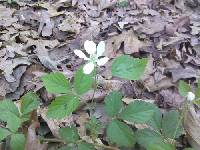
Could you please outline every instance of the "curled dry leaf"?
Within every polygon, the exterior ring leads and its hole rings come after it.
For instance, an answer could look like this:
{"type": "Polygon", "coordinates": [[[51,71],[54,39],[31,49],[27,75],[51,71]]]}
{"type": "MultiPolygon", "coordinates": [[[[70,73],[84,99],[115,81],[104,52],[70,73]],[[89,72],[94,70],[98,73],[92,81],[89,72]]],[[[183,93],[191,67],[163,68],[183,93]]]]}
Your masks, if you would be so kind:
{"type": "Polygon", "coordinates": [[[23,150],[47,150],[47,143],[45,143],[41,144],[39,138],[36,133],[36,129],[40,127],[38,126],[40,126],[38,122],[33,122],[29,127],[28,129],[27,138],[25,146],[25,149],[23,150]]]}
{"type": "Polygon", "coordinates": [[[146,44],[138,39],[138,37],[134,34],[132,30],[130,30],[126,32],[125,31],[121,34],[116,36],[114,36],[110,38],[106,41],[106,50],[104,54],[110,58],[116,57],[115,56],[117,51],[117,49],[118,51],[121,46],[123,42],[124,44],[124,52],[127,54],[131,54],[139,52],[139,49],[142,47],[146,46],[146,44]]]}
{"type": "Polygon", "coordinates": [[[198,69],[192,68],[194,67],[186,66],[184,69],[181,65],[177,68],[174,68],[169,70],[170,73],[171,71],[172,75],[173,82],[176,82],[181,79],[195,78],[199,78],[198,77],[200,73],[200,70],[198,69]]]}
{"type": "Polygon", "coordinates": [[[73,115],[71,115],[62,119],[58,120],[54,119],[51,119],[47,118],[46,114],[47,112],[47,108],[43,108],[39,109],[39,114],[44,120],[47,124],[52,133],[55,137],[59,138],[59,131],[58,133],[59,128],[65,126],[69,126],[73,125],[74,121],[74,119],[73,115]]]}

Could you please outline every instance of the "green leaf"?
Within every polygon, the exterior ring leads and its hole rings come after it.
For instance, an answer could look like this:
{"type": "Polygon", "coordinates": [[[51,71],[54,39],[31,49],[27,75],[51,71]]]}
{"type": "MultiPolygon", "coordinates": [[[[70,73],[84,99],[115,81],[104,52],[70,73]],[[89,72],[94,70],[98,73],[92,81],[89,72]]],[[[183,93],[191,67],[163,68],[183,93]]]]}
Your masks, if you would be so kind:
{"type": "Polygon", "coordinates": [[[44,84],[44,85],[48,92],[53,93],[59,94],[66,93],[71,89],[70,84],[69,82],[63,74],[59,72],[55,72],[53,73],[52,73],[45,75],[41,78],[44,84]]]}
{"type": "Polygon", "coordinates": [[[21,105],[21,113],[24,115],[28,113],[33,111],[33,110],[37,109],[37,108],[39,105],[39,98],[36,94],[32,92],[28,92],[28,93],[24,95],[21,99],[22,100],[21,105]]]}
{"type": "Polygon", "coordinates": [[[8,123],[7,124],[7,125],[9,129],[13,132],[16,132],[17,130],[20,126],[21,125],[21,121],[19,117],[18,118],[19,113],[17,108],[13,102],[9,100],[4,100],[0,102],[0,120],[8,123]]]}
{"type": "Polygon", "coordinates": [[[1,141],[11,134],[11,132],[6,129],[2,128],[0,128],[0,141],[1,141]]]}
{"type": "Polygon", "coordinates": [[[19,112],[17,107],[16,106],[11,100],[7,99],[6,99],[2,101],[0,101],[0,113],[2,113],[6,111],[10,112],[18,116],[19,116],[19,112]]]}
{"type": "Polygon", "coordinates": [[[118,91],[114,91],[110,93],[108,93],[110,94],[106,96],[104,102],[105,100],[105,111],[108,116],[112,117],[118,114],[120,110],[123,106],[122,100],[122,96],[121,93],[117,92],[118,91]]]}
{"type": "Polygon", "coordinates": [[[91,144],[84,142],[80,143],[78,145],[78,150],[95,150],[94,146],[91,144]]]}
{"type": "Polygon", "coordinates": [[[196,99],[200,99],[200,79],[198,79],[198,82],[197,87],[195,93],[196,99]]]}
{"type": "Polygon", "coordinates": [[[182,128],[180,120],[180,116],[178,112],[174,110],[168,112],[166,112],[163,117],[162,124],[163,135],[168,138],[176,138],[180,136],[182,132],[182,128]],[[174,135],[175,133],[176,131],[176,135],[174,135]],[[179,127],[178,125],[179,122],[179,127]]]}
{"type": "Polygon", "coordinates": [[[63,128],[60,128],[59,130],[59,134],[64,141],[65,139],[65,141],[70,143],[74,143],[79,140],[80,137],[79,137],[77,129],[74,127],[67,127],[63,128]]]}
{"type": "Polygon", "coordinates": [[[194,150],[196,149],[190,148],[186,148],[183,150],[194,150]]]}
{"type": "Polygon", "coordinates": [[[133,147],[135,144],[135,140],[136,142],[133,130],[127,125],[124,123],[117,120],[112,120],[112,122],[110,122],[107,128],[107,135],[111,143],[114,143],[120,146],[129,147],[133,147]]]}
{"type": "Polygon", "coordinates": [[[156,144],[151,145],[146,149],[148,150],[175,150],[174,146],[170,144],[164,143],[154,143],[156,144]]]}
{"type": "Polygon", "coordinates": [[[126,120],[130,122],[139,123],[144,123],[151,119],[155,111],[154,109],[154,105],[143,101],[135,101],[131,103],[130,103],[127,107],[123,109],[121,113],[119,115],[120,118],[124,120],[126,120]]]}
{"type": "Polygon", "coordinates": [[[133,58],[127,55],[123,55],[117,58],[116,58],[112,64],[112,75],[118,77],[129,80],[139,80],[144,73],[146,65],[147,65],[148,59],[146,58],[139,59],[137,58],[133,58]]]}
{"type": "Polygon", "coordinates": [[[74,148],[70,146],[63,146],[65,147],[61,147],[58,149],[56,150],[74,150],[74,148]]]}
{"type": "Polygon", "coordinates": [[[151,130],[146,128],[146,129],[139,130],[136,132],[137,142],[138,143],[142,146],[142,147],[147,148],[152,145],[159,143],[164,143],[164,141],[161,136],[157,133],[151,130]]]}
{"type": "Polygon", "coordinates": [[[25,138],[23,134],[12,134],[11,137],[10,145],[11,145],[12,150],[24,150],[25,142],[25,138]]]}
{"type": "Polygon", "coordinates": [[[94,79],[93,74],[84,74],[83,71],[82,67],[80,67],[82,68],[77,70],[75,75],[74,78],[74,88],[77,94],[81,95],[85,93],[91,89],[93,84],[94,84],[94,79]]]}
{"type": "Polygon", "coordinates": [[[61,119],[65,117],[71,113],[76,110],[79,105],[80,101],[79,103],[79,98],[78,98],[75,96],[71,94],[66,94],[68,95],[64,95],[57,97],[56,98],[49,106],[48,108],[47,115],[48,118],[57,119],[61,119]]]}
{"type": "Polygon", "coordinates": [[[147,124],[157,131],[160,131],[161,130],[161,126],[162,124],[161,123],[162,119],[162,115],[159,108],[155,106],[154,111],[155,109],[155,112],[152,117],[147,123],[147,124]]]}
{"type": "Polygon", "coordinates": [[[186,81],[180,80],[178,86],[178,88],[180,95],[185,97],[186,95],[187,97],[188,92],[192,91],[191,90],[191,89],[190,85],[185,82],[186,81]]]}

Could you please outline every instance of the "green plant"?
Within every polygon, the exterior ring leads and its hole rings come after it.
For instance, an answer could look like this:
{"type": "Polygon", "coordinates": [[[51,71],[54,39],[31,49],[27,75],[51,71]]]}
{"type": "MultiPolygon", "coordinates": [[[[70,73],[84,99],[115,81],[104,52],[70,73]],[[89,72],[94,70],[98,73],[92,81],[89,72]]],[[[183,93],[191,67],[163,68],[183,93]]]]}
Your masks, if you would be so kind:
{"type": "MultiPolygon", "coordinates": [[[[86,133],[90,140],[86,140],[78,134],[78,130],[75,126],[59,128],[60,139],[48,139],[42,138],[40,140],[52,142],[52,141],[61,143],[59,150],[94,150],[98,148],[115,150],[133,148],[136,143],[141,147],[150,150],[176,150],[176,139],[183,133],[182,122],[188,103],[186,100],[183,111],[179,112],[175,110],[162,113],[158,107],[152,103],[146,102],[140,99],[133,99],[131,103],[127,104],[122,103],[123,95],[117,91],[113,91],[108,93],[104,100],[104,110],[109,119],[109,121],[104,125],[96,118],[92,115],[92,108],[90,111],[90,120],[85,124],[85,128],[88,132],[86,133]],[[102,130],[104,130],[106,135],[105,143],[98,142],[102,130]]],[[[97,74],[98,70],[97,66],[102,66],[109,60],[108,57],[102,57],[105,48],[105,44],[102,40],[97,46],[93,41],[86,41],[84,45],[86,52],[91,56],[87,57],[81,50],[76,50],[74,51],[77,56],[87,61],[87,64],[77,70],[74,75],[73,80],[68,80],[62,72],[53,72],[40,77],[47,91],[51,93],[55,94],[55,98],[48,107],[47,116],[48,118],[57,119],[61,119],[68,116],[78,108],[84,94],[93,89],[92,99],[91,97],[92,103],[94,106],[94,97],[97,87],[98,81],[97,74]]],[[[6,127],[0,128],[0,140],[10,140],[10,147],[14,150],[23,150],[25,143],[25,137],[22,131],[24,123],[30,119],[30,114],[38,108],[39,104],[39,99],[35,93],[29,92],[22,97],[20,105],[18,109],[11,100],[4,100],[0,102],[0,120],[5,123],[6,127]]],[[[112,72],[112,76],[127,80],[138,80],[143,76],[148,60],[147,58],[140,59],[125,55],[121,55],[113,60],[111,72],[112,72]]],[[[192,89],[186,82],[182,81],[179,82],[179,91],[181,95],[186,97],[194,103],[199,105],[200,91],[200,79],[194,96],[192,89]],[[195,95],[196,95],[196,99],[194,100],[195,95]]]]}
{"type": "Polygon", "coordinates": [[[32,111],[36,110],[39,105],[39,100],[38,96],[34,93],[32,92],[28,92],[28,93],[21,97],[21,103],[19,107],[19,108],[10,100],[6,99],[2,101],[0,101],[0,120],[6,123],[6,127],[1,127],[0,130],[0,139],[1,141],[5,139],[5,140],[9,140],[10,138],[10,146],[12,150],[22,150],[24,149],[25,141],[25,137],[21,129],[22,129],[23,122],[24,123],[29,120],[30,116],[29,116],[32,111]]]}

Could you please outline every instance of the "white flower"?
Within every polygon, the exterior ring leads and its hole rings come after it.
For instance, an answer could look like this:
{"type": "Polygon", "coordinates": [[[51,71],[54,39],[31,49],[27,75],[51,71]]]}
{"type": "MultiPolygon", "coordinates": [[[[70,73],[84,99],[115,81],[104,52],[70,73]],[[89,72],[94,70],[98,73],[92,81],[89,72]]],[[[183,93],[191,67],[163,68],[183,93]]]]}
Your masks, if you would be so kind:
{"type": "Polygon", "coordinates": [[[86,40],[84,44],[84,48],[86,51],[90,56],[89,58],[80,50],[74,50],[74,52],[79,58],[83,58],[83,59],[88,61],[88,62],[83,68],[83,72],[86,74],[90,74],[92,72],[96,65],[101,66],[105,65],[105,64],[109,59],[108,57],[104,57],[100,58],[98,57],[102,56],[105,50],[105,43],[106,42],[102,41],[96,46],[96,44],[92,41],[86,40]]]}
{"type": "Polygon", "coordinates": [[[188,92],[187,96],[187,100],[192,101],[195,99],[195,94],[192,92],[188,92]]]}

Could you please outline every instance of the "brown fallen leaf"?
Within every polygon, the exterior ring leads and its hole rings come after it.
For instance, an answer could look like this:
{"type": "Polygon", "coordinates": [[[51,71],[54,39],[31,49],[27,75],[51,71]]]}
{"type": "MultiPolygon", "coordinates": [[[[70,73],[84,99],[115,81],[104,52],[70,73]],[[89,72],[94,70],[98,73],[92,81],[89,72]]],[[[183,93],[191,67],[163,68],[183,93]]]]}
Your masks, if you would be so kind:
{"type": "Polygon", "coordinates": [[[12,16],[14,12],[14,9],[8,8],[4,7],[6,6],[0,5],[0,13],[1,11],[0,16],[0,26],[5,26],[5,27],[9,26],[18,21],[18,19],[17,18],[12,16]]]}
{"type": "Polygon", "coordinates": [[[130,31],[125,32],[127,31],[122,32],[122,34],[115,36],[112,37],[107,40],[106,41],[106,51],[103,53],[110,58],[116,57],[115,56],[117,51],[117,49],[118,51],[121,46],[123,42],[124,45],[124,52],[127,54],[131,54],[139,52],[139,49],[144,46],[146,46],[147,45],[143,42],[137,39],[139,38],[134,34],[132,30],[128,30],[130,31]]]}
{"type": "Polygon", "coordinates": [[[192,68],[194,67],[186,66],[184,67],[180,65],[176,68],[170,69],[169,70],[170,73],[171,71],[173,82],[176,82],[181,79],[195,78],[199,78],[198,77],[200,73],[200,70],[198,69],[192,68]]]}
{"type": "Polygon", "coordinates": [[[177,31],[177,29],[181,27],[186,24],[189,24],[190,20],[189,16],[181,16],[183,17],[179,17],[173,24],[167,24],[165,30],[167,34],[172,35],[177,31]]]}
{"type": "Polygon", "coordinates": [[[57,120],[55,119],[51,119],[47,118],[46,114],[47,112],[47,108],[41,108],[40,110],[39,108],[39,112],[38,110],[40,116],[42,117],[47,124],[53,135],[58,138],[60,137],[58,131],[60,127],[66,126],[70,126],[74,124],[74,119],[73,115],[71,115],[62,119],[57,120]]]}
{"type": "Polygon", "coordinates": [[[180,96],[180,94],[178,92],[171,89],[164,89],[160,91],[160,95],[163,97],[163,102],[169,106],[178,108],[182,105],[184,101],[184,97],[180,96]]]}
{"type": "Polygon", "coordinates": [[[37,122],[33,122],[29,127],[28,129],[27,138],[25,146],[25,149],[23,150],[47,150],[47,143],[45,143],[41,144],[39,138],[36,134],[36,129],[39,128],[40,124],[37,122]]]}

